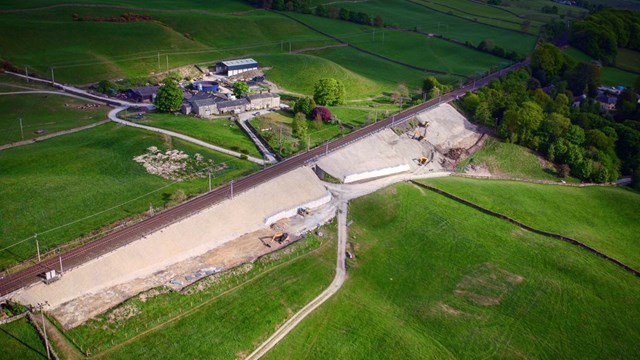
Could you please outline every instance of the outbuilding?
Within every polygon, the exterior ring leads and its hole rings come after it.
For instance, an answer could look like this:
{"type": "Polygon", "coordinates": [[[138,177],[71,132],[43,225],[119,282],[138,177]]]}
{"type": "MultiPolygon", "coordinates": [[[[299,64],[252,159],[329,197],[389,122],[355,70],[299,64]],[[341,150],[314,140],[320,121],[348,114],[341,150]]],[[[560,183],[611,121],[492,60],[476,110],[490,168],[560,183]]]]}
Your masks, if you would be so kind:
{"type": "Polygon", "coordinates": [[[147,86],[145,87],[133,88],[126,91],[127,98],[137,102],[149,102],[149,103],[154,101],[158,91],[159,86],[147,86]]]}
{"type": "Polygon", "coordinates": [[[249,95],[247,97],[249,101],[250,105],[248,110],[268,109],[272,108],[276,108],[280,106],[280,98],[277,94],[269,93],[263,93],[259,94],[255,94],[249,95]]]}
{"type": "Polygon", "coordinates": [[[229,76],[233,76],[241,73],[258,69],[258,62],[253,59],[249,58],[247,59],[243,59],[233,60],[218,62],[216,65],[216,73],[225,75],[229,76]]]}

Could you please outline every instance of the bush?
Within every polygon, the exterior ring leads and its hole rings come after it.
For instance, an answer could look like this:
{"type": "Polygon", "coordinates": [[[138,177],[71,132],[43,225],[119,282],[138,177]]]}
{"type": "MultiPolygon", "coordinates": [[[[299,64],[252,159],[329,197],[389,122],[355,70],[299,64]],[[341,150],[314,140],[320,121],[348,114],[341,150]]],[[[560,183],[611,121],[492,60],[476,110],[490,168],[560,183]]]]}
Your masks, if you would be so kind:
{"type": "Polygon", "coordinates": [[[332,118],[332,114],[330,110],[325,107],[320,106],[313,108],[312,114],[312,118],[315,119],[319,118],[324,121],[330,121],[332,118]]]}

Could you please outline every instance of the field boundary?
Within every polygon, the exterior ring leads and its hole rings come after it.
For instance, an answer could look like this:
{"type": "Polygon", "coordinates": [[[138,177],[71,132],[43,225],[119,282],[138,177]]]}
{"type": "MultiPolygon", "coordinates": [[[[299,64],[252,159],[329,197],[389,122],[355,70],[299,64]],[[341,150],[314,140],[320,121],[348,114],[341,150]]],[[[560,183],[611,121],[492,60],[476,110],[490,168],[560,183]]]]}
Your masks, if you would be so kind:
{"type": "MultiPolygon", "coordinates": [[[[270,10],[270,11],[288,18],[318,33],[327,37],[356,50],[375,57],[409,68],[427,73],[431,73],[441,75],[451,75],[461,77],[465,79],[469,79],[469,77],[465,75],[455,73],[432,69],[424,68],[399,61],[376,53],[353,45],[346,42],[337,37],[324,32],[306,23],[301,20],[280,11],[270,10]]],[[[387,30],[394,31],[389,29],[387,30]]]]}
{"type": "Polygon", "coordinates": [[[447,192],[434,187],[411,180],[410,181],[411,183],[417,186],[434,192],[484,213],[508,222],[534,233],[555,239],[561,240],[584,249],[606,260],[640,278],[640,272],[634,269],[618,260],[599,251],[579,241],[572,238],[557,234],[537,229],[523,223],[507,216],[482,207],[478,205],[447,192]]]}
{"type": "MultiPolygon", "coordinates": [[[[505,28],[496,25],[479,22],[475,22],[471,20],[458,15],[452,14],[439,10],[432,8],[425,4],[416,2],[411,0],[407,0],[408,2],[431,10],[445,15],[452,16],[474,23],[478,23],[484,25],[498,29],[508,31],[524,34],[535,37],[537,35],[526,32],[518,30],[505,28]]],[[[477,16],[495,20],[504,21],[504,20],[488,17],[482,16],[477,16]]],[[[438,4],[441,5],[443,4],[438,4]]]]}

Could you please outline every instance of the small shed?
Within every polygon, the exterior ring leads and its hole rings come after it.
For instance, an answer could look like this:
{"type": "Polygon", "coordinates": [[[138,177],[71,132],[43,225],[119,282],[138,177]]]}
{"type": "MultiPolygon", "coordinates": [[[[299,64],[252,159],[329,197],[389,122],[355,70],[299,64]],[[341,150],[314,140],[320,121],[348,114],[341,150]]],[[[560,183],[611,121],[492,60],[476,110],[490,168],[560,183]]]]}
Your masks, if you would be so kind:
{"type": "Polygon", "coordinates": [[[138,102],[153,102],[158,92],[159,86],[147,86],[145,87],[141,87],[129,89],[125,93],[128,99],[138,102]]]}
{"type": "Polygon", "coordinates": [[[216,65],[216,73],[222,74],[226,74],[228,76],[233,76],[241,73],[258,69],[258,62],[253,59],[249,58],[247,59],[243,59],[233,60],[218,62],[216,65]]]}

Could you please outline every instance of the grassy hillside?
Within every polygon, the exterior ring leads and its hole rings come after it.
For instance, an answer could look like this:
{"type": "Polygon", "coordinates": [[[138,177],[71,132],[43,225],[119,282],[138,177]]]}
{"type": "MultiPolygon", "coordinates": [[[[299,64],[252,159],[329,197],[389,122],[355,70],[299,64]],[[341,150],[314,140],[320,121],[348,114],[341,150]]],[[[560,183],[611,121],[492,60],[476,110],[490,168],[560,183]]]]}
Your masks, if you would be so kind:
{"type": "MultiPolygon", "coordinates": [[[[19,119],[22,119],[23,133],[26,140],[39,136],[59,131],[91,124],[106,119],[108,108],[104,106],[97,108],[80,109],[88,102],[68,97],[49,94],[23,94],[21,95],[12,95],[0,96],[0,140],[0,144],[12,143],[23,139],[19,119]],[[46,130],[41,134],[35,134],[39,130],[46,130]]],[[[22,89],[12,89],[9,91],[19,91],[22,89]]]]}
{"type": "MultiPolygon", "coordinates": [[[[603,85],[612,86],[616,86],[621,85],[627,87],[633,86],[633,82],[638,75],[615,67],[603,66],[601,69],[601,80],[603,85]]],[[[588,55],[573,47],[569,47],[564,51],[577,61],[590,63],[593,59],[588,55]]]]}
{"type": "MultiPolygon", "coordinates": [[[[41,249],[50,249],[118,220],[139,214],[149,209],[150,202],[157,208],[167,204],[176,190],[181,188],[187,195],[202,192],[207,188],[207,178],[176,183],[148,174],[141,165],[133,161],[133,157],[143,154],[148,146],[156,146],[163,149],[172,146],[191,154],[198,152],[217,163],[226,162],[229,167],[215,174],[215,185],[256,169],[253,164],[179,141],[173,141],[158,134],[128,127],[121,127],[114,124],[106,124],[95,128],[22,147],[0,151],[0,207],[0,249],[38,233],[41,249]],[[66,224],[70,225],[50,232],[44,232],[66,224]],[[111,209],[120,204],[124,206],[111,209]]],[[[34,241],[30,240],[0,253],[0,268],[35,255],[34,241]]]]}
{"type": "Polygon", "coordinates": [[[522,54],[527,54],[532,51],[535,43],[535,36],[519,33],[497,28],[480,23],[426,8],[408,1],[396,0],[371,0],[371,1],[352,3],[341,3],[337,5],[356,11],[362,11],[374,15],[381,15],[387,24],[399,26],[406,29],[413,29],[417,27],[423,32],[434,33],[463,42],[468,41],[475,45],[486,39],[492,39],[498,45],[509,50],[514,50],[522,54]]]}
{"type": "Polygon", "coordinates": [[[26,65],[48,78],[51,67],[55,67],[55,79],[75,83],[86,83],[108,78],[145,76],[152,72],[164,71],[183,65],[253,54],[281,52],[281,40],[292,41],[294,49],[335,43],[295,22],[279,15],[258,10],[240,15],[184,12],[166,12],[140,11],[146,15],[153,15],[154,21],[131,23],[72,21],[72,14],[86,16],[118,16],[126,10],[82,7],[63,7],[40,11],[0,14],[0,30],[4,35],[0,40],[3,58],[20,67],[26,65]]]}
{"type": "Polygon", "coordinates": [[[26,318],[24,318],[8,324],[0,325],[0,346],[7,359],[47,359],[46,351],[44,346],[34,327],[30,324],[26,318]]]}
{"type": "Polygon", "coordinates": [[[102,315],[67,333],[84,350],[99,358],[110,359],[198,358],[217,359],[234,359],[248,355],[256,345],[263,341],[283,322],[321,292],[330,282],[334,274],[335,262],[335,231],[323,228],[324,238],[308,237],[279,252],[264,257],[254,262],[198,282],[181,293],[171,292],[145,300],[135,297],[127,301],[112,312],[102,315]],[[111,313],[133,308],[135,315],[125,320],[110,320],[111,313]]]}
{"type": "Polygon", "coordinates": [[[373,34],[374,28],[337,20],[333,20],[309,15],[291,14],[296,18],[322,31],[333,35],[342,40],[354,45],[381,55],[419,67],[454,73],[459,73],[463,75],[472,75],[478,72],[483,72],[494,66],[507,65],[508,61],[491,55],[479,52],[435,38],[431,38],[417,33],[392,31],[384,30],[384,40],[380,28],[373,34]],[[474,58],[473,63],[466,60],[470,58],[474,58]]]}
{"type": "Polygon", "coordinates": [[[546,161],[529,149],[516,144],[502,142],[493,138],[488,138],[481,149],[465,160],[459,165],[459,169],[463,169],[470,165],[479,166],[485,166],[492,175],[556,181],[560,181],[552,164],[546,161]]]}
{"type": "MultiPolygon", "coordinates": [[[[127,6],[143,8],[168,10],[187,11],[190,9],[220,12],[232,12],[252,10],[254,8],[249,6],[247,2],[242,0],[184,0],[177,2],[170,0],[147,0],[142,4],[136,0],[101,0],[99,5],[112,6],[127,6]]],[[[32,0],[27,3],[15,0],[5,0],[0,5],[0,9],[30,9],[47,6],[58,5],[62,2],[58,0],[32,0]]],[[[85,4],[96,5],[95,1],[89,0],[80,0],[72,2],[75,4],[85,4]]]]}
{"type": "Polygon", "coordinates": [[[640,52],[628,49],[620,48],[618,50],[618,54],[616,58],[616,65],[622,69],[633,72],[640,73],[640,52]]]}
{"type": "Polygon", "coordinates": [[[600,187],[579,188],[548,185],[530,184],[491,180],[477,180],[457,178],[431,179],[428,183],[494,211],[504,214],[536,228],[572,237],[605,253],[636,269],[640,269],[640,241],[637,235],[640,231],[640,215],[637,210],[640,206],[640,195],[622,188],[600,187]]]}
{"type": "Polygon", "coordinates": [[[356,258],[349,261],[349,277],[342,289],[306,319],[267,355],[266,359],[342,359],[509,358],[585,358],[596,357],[635,358],[640,354],[640,333],[636,325],[640,318],[640,291],[638,279],[609,263],[570,245],[531,234],[505,222],[483,214],[438,195],[407,185],[400,185],[352,202],[350,217],[354,222],[349,228],[350,245],[356,258]]]}

